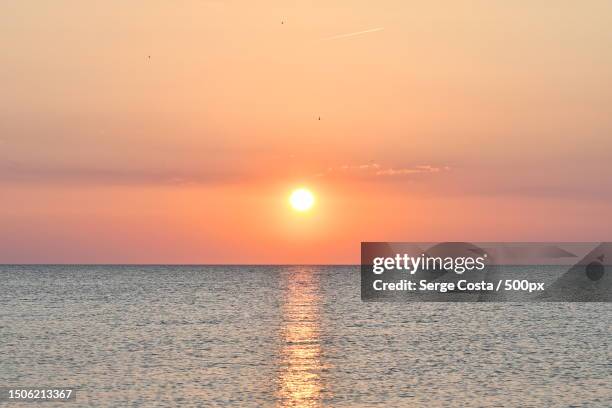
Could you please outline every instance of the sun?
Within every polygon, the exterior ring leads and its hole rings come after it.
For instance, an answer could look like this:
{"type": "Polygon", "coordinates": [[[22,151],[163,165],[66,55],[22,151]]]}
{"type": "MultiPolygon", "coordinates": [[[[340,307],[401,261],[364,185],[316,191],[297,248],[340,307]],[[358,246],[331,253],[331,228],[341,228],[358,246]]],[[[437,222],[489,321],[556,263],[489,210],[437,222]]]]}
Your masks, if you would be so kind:
{"type": "Polygon", "coordinates": [[[298,188],[292,192],[289,198],[289,201],[293,209],[300,212],[308,211],[314,204],[315,200],[314,196],[311,191],[306,188],[298,188]]]}

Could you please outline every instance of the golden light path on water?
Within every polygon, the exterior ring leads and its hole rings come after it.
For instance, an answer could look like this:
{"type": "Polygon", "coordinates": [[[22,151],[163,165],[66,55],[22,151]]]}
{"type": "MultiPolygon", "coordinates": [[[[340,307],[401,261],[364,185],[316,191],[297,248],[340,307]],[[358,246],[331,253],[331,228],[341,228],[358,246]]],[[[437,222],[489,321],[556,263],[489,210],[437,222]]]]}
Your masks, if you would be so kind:
{"type": "Polygon", "coordinates": [[[318,275],[315,267],[301,266],[291,270],[286,277],[286,286],[283,298],[282,311],[283,321],[281,329],[282,344],[279,359],[278,395],[277,396],[278,406],[285,407],[317,407],[323,405],[323,394],[329,394],[320,372],[326,368],[322,361],[320,300],[320,284],[318,275]]]}

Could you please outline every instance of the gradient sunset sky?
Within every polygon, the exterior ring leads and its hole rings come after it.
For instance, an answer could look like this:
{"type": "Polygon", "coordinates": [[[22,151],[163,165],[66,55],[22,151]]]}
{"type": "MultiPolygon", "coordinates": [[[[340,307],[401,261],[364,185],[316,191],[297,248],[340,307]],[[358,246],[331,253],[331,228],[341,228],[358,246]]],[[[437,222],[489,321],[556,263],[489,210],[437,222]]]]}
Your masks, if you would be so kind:
{"type": "Polygon", "coordinates": [[[612,240],[612,1],[186,1],[65,1],[3,0],[0,13],[0,263],[358,263],[360,241],[595,241],[612,240]],[[307,186],[317,195],[315,208],[299,214],[288,206],[288,194],[298,186],[307,186]]]}

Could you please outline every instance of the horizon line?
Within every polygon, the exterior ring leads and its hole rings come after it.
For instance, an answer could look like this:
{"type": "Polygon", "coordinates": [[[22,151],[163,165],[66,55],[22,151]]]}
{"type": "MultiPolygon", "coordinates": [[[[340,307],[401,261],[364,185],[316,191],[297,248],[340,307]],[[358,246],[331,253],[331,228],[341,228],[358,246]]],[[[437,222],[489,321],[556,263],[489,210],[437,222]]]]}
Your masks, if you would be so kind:
{"type": "Polygon", "coordinates": [[[316,263],[312,264],[298,263],[0,263],[0,267],[5,266],[359,266],[362,264],[334,263],[316,263]]]}

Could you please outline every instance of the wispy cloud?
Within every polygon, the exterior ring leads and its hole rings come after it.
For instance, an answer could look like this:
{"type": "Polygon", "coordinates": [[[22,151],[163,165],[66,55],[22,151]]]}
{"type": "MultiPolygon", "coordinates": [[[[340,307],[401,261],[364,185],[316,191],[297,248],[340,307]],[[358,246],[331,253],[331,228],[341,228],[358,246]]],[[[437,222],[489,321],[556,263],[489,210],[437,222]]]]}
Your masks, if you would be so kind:
{"type": "Polygon", "coordinates": [[[369,164],[351,165],[346,165],[340,166],[340,170],[376,170],[381,168],[380,164],[374,163],[367,163],[369,164]]]}
{"type": "Polygon", "coordinates": [[[373,28],[365,30],[355,32],[339,34],[329,37],[324,38],[321,40],[332,40],[346,38],[357,36],[369,33],[377,32],[382,31],[386,28],[383,27],[376,27],[378,28],[373,28]]]}
{"type": "Polygon", "coordinates": [[[419,165],[408,167],[386,167],[374,162],[362,164],[347,164],[336,167],[329,167],[326,172],[316,175],[320,177],[327,175],[349,174],[357,176],[388,177],[395,177],[422,174],[441,173],[452,169],[448,166],[419,165]]]}
{"type": "Polygon", "coordinates": [[[428,165],[421,165],[408,168],[391,168],[379,170],[375,173],[378,176],[390,176],[407,175],[414,174],[433,173],[437,173],[450,170],[449,166],[440,167],[428,165]]]}
{"type": "Polygon", "coordinates": [[[55,184],[100,185],[199,185],[222,184],[234,182],[245,177],[237,173],[221,172],[213,169],[203,170],[199,172],[177,169],[154,170],[143,168],[142,169],[116,166],[112,167],[54,165],[50,164],[44,165],[36,165],[13,162],[0,162],[0,183],[6,182],[13,183],[55,184]]]}

